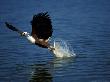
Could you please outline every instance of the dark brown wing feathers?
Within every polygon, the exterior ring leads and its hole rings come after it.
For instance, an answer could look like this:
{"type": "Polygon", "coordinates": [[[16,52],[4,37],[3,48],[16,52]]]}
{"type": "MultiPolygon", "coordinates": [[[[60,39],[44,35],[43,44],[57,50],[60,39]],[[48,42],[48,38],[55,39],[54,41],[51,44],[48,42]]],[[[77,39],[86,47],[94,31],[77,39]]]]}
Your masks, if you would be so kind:
{"type": "Polygon", "coordinates": [[[40,13],[36,15],[33,16],[33,20],[31,21],[32,27],[32,34],[31,32],[32,36],[37,35],[38,38],[41,39],[47,39],[52,36],[53,29],[52,28],[51,20],[47,12],[45,13],[40,13]]]}

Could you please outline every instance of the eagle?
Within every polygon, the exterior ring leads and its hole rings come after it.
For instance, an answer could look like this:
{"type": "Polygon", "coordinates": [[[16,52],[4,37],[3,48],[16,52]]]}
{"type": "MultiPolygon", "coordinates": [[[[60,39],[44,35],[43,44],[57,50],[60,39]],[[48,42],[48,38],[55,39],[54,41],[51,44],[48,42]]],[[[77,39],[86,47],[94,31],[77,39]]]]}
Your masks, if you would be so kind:
{"type": "Polygon", "coordinates": [[[50,47],[49,41],[48,43],[50,37],[52,36],[53,31],[52,27],[52,23],[49,15],[48,12],[44,12],[44,14],[43,12],[36,14],[35,14],[32,19],[31,23],[32,27],[32,31],[30,36],[28,32],[24,32],[18,29],[12,25],[7,22],[5,22],[6,26],[10,29],[17,32],[23,36],[25,36],[30,42],[39,46],[43,48],[48,48],[52,50],[53,49],[51,45],[50,47]]]}

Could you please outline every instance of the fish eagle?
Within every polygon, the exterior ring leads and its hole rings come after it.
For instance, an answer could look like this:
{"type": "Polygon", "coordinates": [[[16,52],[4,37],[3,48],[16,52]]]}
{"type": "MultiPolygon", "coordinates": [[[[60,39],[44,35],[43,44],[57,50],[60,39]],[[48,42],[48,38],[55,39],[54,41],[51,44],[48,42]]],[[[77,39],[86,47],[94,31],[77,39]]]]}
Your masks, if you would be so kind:
{"type": "Polygon", "coordinates": [[[49,41],[48,43],[50,37],[52,36],[53,31],[50,17],[48,13],[49,12],[42,13],[44,12],[40,13],[39,13],[35,15],[34,14],[32,21],[31,20],[32,30],[31,34],[30,36],[28,32],[24,32],[18,29],[7,22],[5,22],[6,26],[10,29],[19,33],[23,36],[25,36],[30,42],[39,46],[43,48],[47,48],[51,50],[54,49],[51,45],[50,47],[49,41]]]}

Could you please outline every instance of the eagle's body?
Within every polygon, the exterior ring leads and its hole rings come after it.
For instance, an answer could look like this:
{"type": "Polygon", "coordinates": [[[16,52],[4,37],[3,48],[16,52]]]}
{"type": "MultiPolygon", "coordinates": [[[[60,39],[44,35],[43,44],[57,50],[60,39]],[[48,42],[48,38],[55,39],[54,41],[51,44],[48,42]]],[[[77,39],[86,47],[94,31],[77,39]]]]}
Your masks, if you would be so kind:
{"type": "Polygon", "coordinates": [[[48,47],[48,41],[49,37],[53,36],[52,35],[53,29],[52,30],[51,20],[47,12],[45,13],[40,13],[36,15],[34,15],[32,21],[31,20],[32,30],[31,34],[32,36],[35,40],[35,44],[41,47],[46,48],[48,47]]]}

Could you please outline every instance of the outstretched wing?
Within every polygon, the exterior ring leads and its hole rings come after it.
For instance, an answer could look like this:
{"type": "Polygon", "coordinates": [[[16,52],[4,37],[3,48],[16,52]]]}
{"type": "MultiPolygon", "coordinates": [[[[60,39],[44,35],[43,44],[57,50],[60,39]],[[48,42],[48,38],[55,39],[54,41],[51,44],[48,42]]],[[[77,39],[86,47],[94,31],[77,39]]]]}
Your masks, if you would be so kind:
{"type": "Polygon", "coordinates": [[[48,12],[44,13],[40,13],[36,15],[33,16],[33,20],[31,21],[32,27],[32,34],[31,32],[32,36],[36,36],[35,35],[40,39],[47,39],[52,36],[53,29],[52,28],[51,20],[49,14],[48,16],[48,12]]]}
{"type": "Polygon", "coordinates": [[[15,31],[21,34],[23,33],[23,32],[12,25],[7,22],[5,22],[6,26],[13,31],[15,31]]]}

